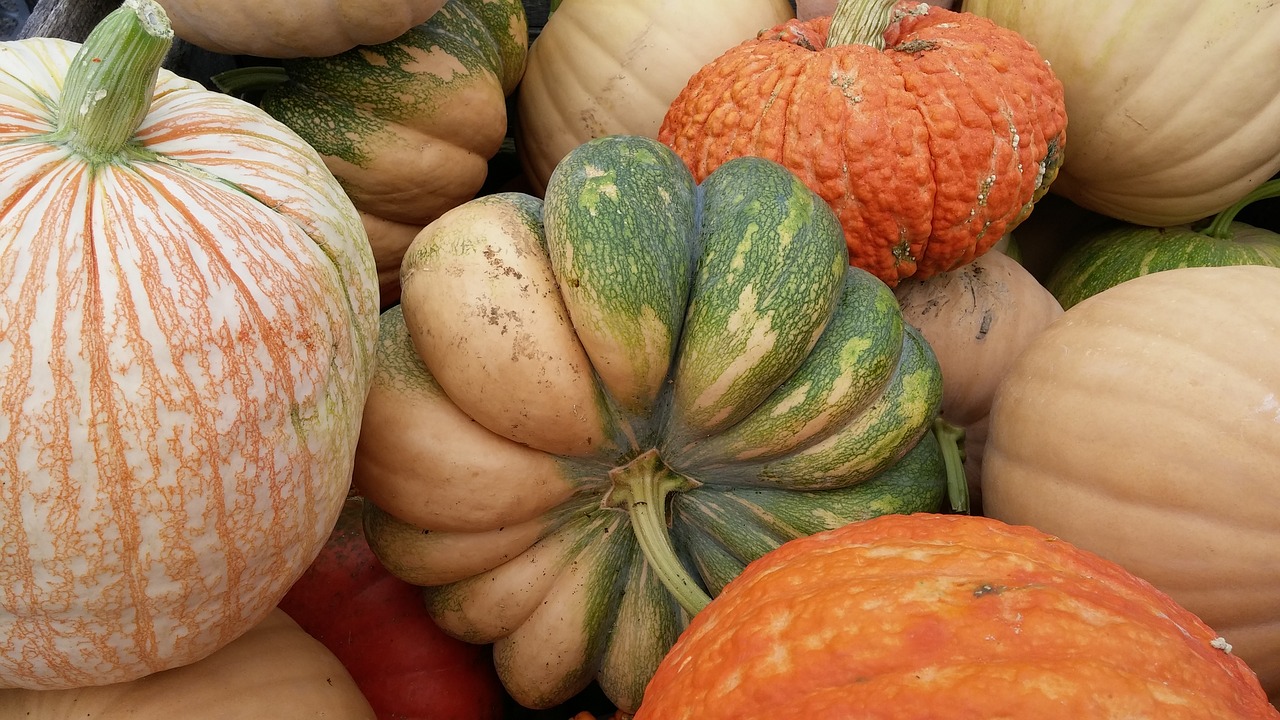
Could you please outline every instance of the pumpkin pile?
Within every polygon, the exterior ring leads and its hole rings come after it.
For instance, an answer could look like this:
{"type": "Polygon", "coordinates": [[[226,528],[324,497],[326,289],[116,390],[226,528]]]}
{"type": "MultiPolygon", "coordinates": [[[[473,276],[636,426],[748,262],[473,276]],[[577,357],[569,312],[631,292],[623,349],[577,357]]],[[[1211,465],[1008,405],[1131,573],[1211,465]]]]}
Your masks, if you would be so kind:
{"type": "Polygon", "coordinates": [[[518,720],[913,717],[1280,719],[1280,266],[1280,86],[1250,70],[1280,56],[1280,5],[1268,3],[849,0],[265,0],[241,6],[182,0],[107,0],[84,28],[0,43],[0,657],[2,717],[518,720]]]}

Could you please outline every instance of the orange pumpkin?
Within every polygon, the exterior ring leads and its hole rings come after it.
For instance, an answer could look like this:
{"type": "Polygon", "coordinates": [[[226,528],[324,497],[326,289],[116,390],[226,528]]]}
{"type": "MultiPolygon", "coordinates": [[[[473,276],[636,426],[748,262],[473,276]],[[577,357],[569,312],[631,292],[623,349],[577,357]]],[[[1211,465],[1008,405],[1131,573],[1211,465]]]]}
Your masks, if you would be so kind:
{"type": "Polygon", "coordinates": [[[844,226],[852,264],[868,270],[891,286],[908,276],[926,277],[962,266],[987,250],[1027,215],[1055,177],[1062,158],[1066,122],[1062,86],[1035,49],[1015,33],[981,18],[916,2],[896,4],[891,0],[841,0],[833,17],[789,21],[727,51],[696,73],[671,105],[659,130],[659,139],[677,151],[700,181],[730,158],[754,154],[783,163],[833,206],[844,226]]]}
{"type": "Polygon", "coordinates": [[[315,151],[281,124],[250,105],[159,69],[173,36],[162,9],[151,0],[129,0],[90,33],[83,46],[47,37],[4,43],[0,52],[0,490],[0,687],[63,688],[122,682],[202,659],[262,621],[321,549],[346,497],[364,402],[371,380],[379,301],[373,259],[357,211],[315,151]]]}
{"type": "Polygon", "coordinates": [[[650,682],[635,720],[781,720],[819,718],[1071,718],[1159,718],[1163,720],[1260,720],[1279,718],[1251,671],[1209,627],[1158,590],[1115,564],[1030,527],[1007,525],[975,515],[888,515],[789,542],[752,563],[691,621],[650,682]]]}

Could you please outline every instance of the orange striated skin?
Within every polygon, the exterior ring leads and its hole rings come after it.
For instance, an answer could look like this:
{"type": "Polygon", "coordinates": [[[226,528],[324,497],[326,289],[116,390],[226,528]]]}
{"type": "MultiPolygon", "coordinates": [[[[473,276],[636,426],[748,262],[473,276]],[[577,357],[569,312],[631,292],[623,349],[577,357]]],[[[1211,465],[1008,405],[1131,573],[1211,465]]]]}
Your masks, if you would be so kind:
{"type": "Polygon", "coordinates": [[[1038,531],[975,516],[917,514],[886,516],[790,542],[753,563],[692,621],[651,681],[636,720],[786,720],[794,718],[957,719],[977,718],[1223,720],[1280,718],[1243,661],[1214,645],[1215,632],[1168,597],[1113,563],[1038,531]]]}
{"type": "Polygon", "coordinates": [[[899,3],[896,19],[884,34],[886,50],[858,44],[826,46],[831,17],[789,21],[735,47],[698,71],[671,105],[659,131],[659,139],[677,151],[700,181],[731,157],[759,155],[783,163],[832,205],[844,226],[853,265],[864,268],[892,286],[905,276],[928,277],[971,261],[1024,219],[1055,177],[1065,142],[1066,115],[1062,86],[1038,52],[1018,35],[979,17],[915,3],[899,3]]]}

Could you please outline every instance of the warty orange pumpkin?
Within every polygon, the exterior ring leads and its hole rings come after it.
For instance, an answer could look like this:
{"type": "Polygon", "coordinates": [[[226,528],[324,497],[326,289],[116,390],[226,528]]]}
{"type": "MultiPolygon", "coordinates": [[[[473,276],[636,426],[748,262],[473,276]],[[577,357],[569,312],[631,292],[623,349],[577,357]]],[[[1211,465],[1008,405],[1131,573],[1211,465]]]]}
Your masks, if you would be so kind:
{"type": "Polygon", "coordinates": [[[834,207],[844,227],[852,264],[871,272],[891,286],[907,276],[927,277],[963,265],[982,253],[1025,218],[1056,176],[1064,150],[1066,120],[1062,87],[1043,58],[1023,38],[984,19],[919,3],[882,0],[841,0],[833,16],[784,23],[728,51],[696,73],[670,106],[657,135],[683,158],[699,181],[730,158],[755,154],[782,163],[834,207]]]}
{"type": "Polygon", "coordinates": [[[1005,524],[980,516],[921,514],[882,516],[787,542],[751,564],[691,621],[648,685],[635,720],[808,720],[812,718],[874,718],[881,720],[932,718],[1009,718],[1047,720],[1146,718],[1165,720],[1264,720],[1280,718],[1247,666],[1209,626],[1149,584],[1115,564],[1033,528],[1005,524]]]}
{"type": "Polygon", "coordinates": [[[82,45],[43,37],[0,44],[0,421],[0,687],[61,688],[121,682],[199,660],[235,639],[265,617],[322,547],[346,496],[377,332],[378,298],[373,260],[358,214],[317,153],[288,129],[253,106],[158,69],[173,37],[163,10],[152,0],[128,0],[93,31],[82,45]]]}

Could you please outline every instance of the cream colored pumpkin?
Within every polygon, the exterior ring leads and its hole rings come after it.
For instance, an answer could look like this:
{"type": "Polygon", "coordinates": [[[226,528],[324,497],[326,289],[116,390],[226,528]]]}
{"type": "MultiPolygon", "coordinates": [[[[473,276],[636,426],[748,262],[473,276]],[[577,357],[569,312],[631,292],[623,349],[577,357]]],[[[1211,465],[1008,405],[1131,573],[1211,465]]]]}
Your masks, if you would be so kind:
{"type": "Polygon", "coordinates": [[[330,651],[304,631],[282,611],[274,610],[261,622],[222,649],[191,665],[160,672],[134,681],[94,687],[59,690],[0,690],[0,717],[28,720],[237,720],[374,720],[375,714],[346,669],[330,651]]]}
{"type": "Polygon", "coordinates": [[[986,439],[988,416],[995,390],[1020,352],[1046,327],[1064,312],[1054,296],[1015,260],[1001,252],[988,252],[962,268],[923,280],[907,279],[894,290],[906,321],[920,330],[937,357],[943,375],[943,394],[940,418],[964,429],[965,471],[974,505],[980,501],[983,448],[986,439]]]}
{"type": "Polygon", "coordinates": [[[372,45],[392,40],[431,17],[446,0],[158,0],[169,16],[177,36],[200,47],[220,54],[282,58],[331,56],[360,45],[372,45]]]}
{"type": "Polygon", "coordinates": [[[1274,71],[1280,52],[1280,4],[1267,0],[1204,2],[1200,0],[1082,0],[1076,3],[1059,0],[965,0],[962,9],[987,17],[1022,34],[1045,57],[1064,86],[1071,142],[1052,190],[1088,209],[1134,223],[1165,227],[1184,223],[1218,213],[1280,170],[1280,74],[1274,71]]]}
{"type": "Polygon", "coordinates": [[[629,134],[655,137],[668,106],[697,70],[732,46],[794,16],[786,0],[563,0],[530,47],[527,68],[518,93],[516,145],[527,180],[537,194],[541,194],[553,169],[571,149],[591,139],[612,134],[629,134]]]}
{"type": "Polygon", "coordinates": [[[983,471],[984,512],[1007,523],[1031,525],[1117,562],[1157,586],[1216,629],[1252,667],[1273,699],[1280,697],[1280,360],[1280,269],[1258,266],[1182,268],[1146,275],[1120,284],[1078,303],[1033,340],[1010,369],[994,397],[983,471]]]}
{"type": "Polygon", "coordinates": [[[80,45],[39,37],[0,45],[0,418],[0,687],[63,688],[125,681],[204,658],[262,620],[322,547],[345,498],[372,362],[378,307],[374,262],[358,214],[316,152],[283,126],[250,105],[157,69],[171,41],[163,12],[151,0],[128,0],[80,45]]]}

